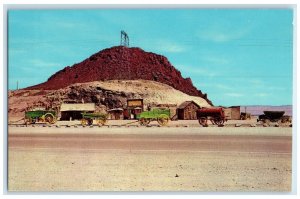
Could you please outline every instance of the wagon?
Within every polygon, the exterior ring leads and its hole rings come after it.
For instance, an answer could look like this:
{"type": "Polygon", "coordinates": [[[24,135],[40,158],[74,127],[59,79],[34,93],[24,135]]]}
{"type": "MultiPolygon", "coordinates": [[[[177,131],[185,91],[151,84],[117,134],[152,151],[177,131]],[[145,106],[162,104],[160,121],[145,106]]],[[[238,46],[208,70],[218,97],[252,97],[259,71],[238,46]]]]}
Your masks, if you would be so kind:
{"type": "Polygon", "coordinates": [[[57,120],[56,113],[55,111],[39,110],[35,110],[31,111],[26,111],[25,113],[25,117],[24,122],[26,125],[31,124],[33,124],[37,122],[45,122],[50,124],[54,124],[57,120]]]}
{"type": "Polygon", "coordinates": [[[152,121],[156,121],[162,126],[163,126],[167,125],[169,120],[170,120],[170,109],[154,109],[150,111],[145,111],[140,114],[137,115],[137,119],[139,120],[140,124],[144,126],[149,124],[152,121]]]}
{"type": "Polygon", "coordinates": [[[105,125],[107,121],[108,115],[103,113],[81,113],[82,115],[81,123],[83,126],[90,125],[88,126],[93,125],[93,121],[96,120],[96,123],[100,126],[105,125]]]}
{"type": "Polygon", "coordinates": [[[225,117],[224,110],[223,108],[202,108],[197,110],[197,118],[199,122],[200,125],[204,126],[208,126],[207,121],[210,120],[212,124],[217,125],[223,125],[225,121],[225,117]]]}
{"type": "Polygon", "coordinates": [[[289,116],[284,115],[285,111],[264,111],[264,114],[260,115],[259,116],[257,120],[258,121],[256,122],[261,121],[264,123],[269,124],[271,122],[279,122],[284,123],[291,122],[291,117],[289,116]]]}

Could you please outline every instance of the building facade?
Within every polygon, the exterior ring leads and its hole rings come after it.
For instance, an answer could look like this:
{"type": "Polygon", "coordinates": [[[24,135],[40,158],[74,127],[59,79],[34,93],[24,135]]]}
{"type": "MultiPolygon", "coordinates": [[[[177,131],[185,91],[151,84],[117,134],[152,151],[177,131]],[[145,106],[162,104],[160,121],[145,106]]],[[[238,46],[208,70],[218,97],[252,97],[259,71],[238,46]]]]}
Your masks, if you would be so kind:
{"type": "Polygon", "coordinates": [[[139,115],[142,111],[143,113],[144,108],[143,99],[128,99],[127,102],[127,107],[124,111],[124,119],[136,119],[138,113],[139,115]]]}
{"type": "Polygon", "coordinates": [[[85,112],[87,113],[96,111],[95,110],[95,104],[93,103],[82,103],[77,104],[69,103],[63,103],[60,108],[61,116],[60,120],[69,120],[82,119],[82,115],[81,113],[85,112]]]}
{"type": "Polygon", "coordinates": [[[232,106],[230,107],[224,108],[225,118],[229,120],[240,120],[241,117],[240,106],[232,106]]]}
{"type": "Polygon", "coordinates": [[[125,111],[121,108],[116,108],[108,110],[108,119],[117,120],[123,120],[124,118],[124,116],[123,111],[125,111]]]}
{"type": "Polygon", "coordinates": [[[179,105],[179,107],[177,109],[177,116],[179,120],[195,120],[197,119],[197,115],[196,113],[200,106],[193,101],[186,101],[179,105]]]}

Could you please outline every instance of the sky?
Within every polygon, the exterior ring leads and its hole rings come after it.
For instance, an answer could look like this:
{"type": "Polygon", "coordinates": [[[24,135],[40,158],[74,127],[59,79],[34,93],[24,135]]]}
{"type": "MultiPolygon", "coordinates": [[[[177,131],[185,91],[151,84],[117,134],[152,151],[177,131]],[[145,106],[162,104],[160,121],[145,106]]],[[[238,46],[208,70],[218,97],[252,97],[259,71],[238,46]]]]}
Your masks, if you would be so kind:
{"type": "Polygon", "coordinates": [[[8,10],[8,87],[13,90],[17,88],[17,81],[20,89],[44,82],[53,74],[67,66],[71,66],[82,61],[91,55],[106,48],[120,45],[120,31],[123,30],[128,34],[130,47],[139,47],[146,51],[166,56],[174,67],[179,70],[184,78],[190,77],[194,85],[204,93],[208,93],[208,98],[216,105],[230,106],[237,105],[292,105],[293,77],[293,9],[247,9],[107,9],[73,10],[8,10]]]}

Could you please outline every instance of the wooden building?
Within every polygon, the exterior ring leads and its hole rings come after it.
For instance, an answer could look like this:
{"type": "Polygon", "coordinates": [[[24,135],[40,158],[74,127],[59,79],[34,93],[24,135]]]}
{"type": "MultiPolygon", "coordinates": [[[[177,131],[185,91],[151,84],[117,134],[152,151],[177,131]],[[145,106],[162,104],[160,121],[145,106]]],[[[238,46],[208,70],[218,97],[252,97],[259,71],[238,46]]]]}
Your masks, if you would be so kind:
{"type": "Polygon", "coordinates": [[[76,104],[70,103],[63,103],[60,108],[61,116],[60,120],[67,120],[82,119],[82,117],[81,113],[86,112],[94,112],[95,110],[95,104],[93,103],[80,103],[76,104]]]}
{"type": "Polygon", "coordinates": [[[232,107],[227,107],[225,108],[224,106],[224,108],[225,118],[229,120],[240,120],[241,113],[240,110],[240,106],[230,106],[232,107]]]}
{"type": "Polygon", "coordinates": [[[197,119],[197,116],[196,111],[201,107],[193,101],[186,101],[179,105],[179,107],[177,109],[177,115],[178,119],[183,120],[193,120],[197,119]]]}
{"type": "Polygon", "coordinates": [[[108,110],[109,116],[108,114],[108,119],[117,120],[123,120],[124,118],[123,111],[125,111],[121,108],[116,108],[108,110]]]}
{"type": "Polygon", "coordinates": [[[128,109],[124,110],[124,119],[136,119],[137,114],[140,114],[144,109],[143,99],[128,99],[127,102],[127,108],[128,109]]]}
{"type": "Polygon", "coordinates": [[[230,120],[231,120],[231,108],[223,107],[222,107],[224,111],[225,119],[230,120]]]}

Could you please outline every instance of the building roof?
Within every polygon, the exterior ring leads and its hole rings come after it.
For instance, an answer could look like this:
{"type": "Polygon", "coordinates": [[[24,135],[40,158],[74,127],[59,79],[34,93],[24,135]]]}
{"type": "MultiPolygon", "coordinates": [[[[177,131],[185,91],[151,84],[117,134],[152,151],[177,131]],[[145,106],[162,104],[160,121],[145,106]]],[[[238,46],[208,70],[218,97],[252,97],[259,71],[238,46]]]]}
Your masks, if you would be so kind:
{"type": "Polygon", "coordinates": [[[157,107],[177,107],[177,104],[157,104],[157,107]]]}
{"type": "Polygon", "coordinates": [[[189,104],[193,103],[200,108],[200,106],[196,103],[193,101],[186,101],[184,102],[178,106],[178,109],[182,109],[186,108],[189,104]]]}
{"type": "Polygon", "coordinates": [[[117,111],[123,111],[123,108],[115,108],[108,110],[108,112],[117,111]]]}
{"type": "Polygon", "coordinates": [[[63,103],[61,106],[60,111],[95,111],[95,104],[93,103],[83,103],[73,104],[69,104],[63,103]]]}
{"type": "Polygon", "coordinates": [[[231,106],[228,108],[241,108],[241,106],[231,106]]]}

